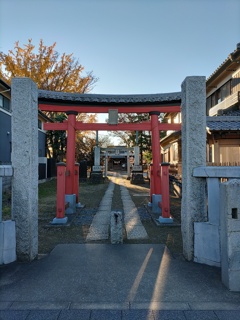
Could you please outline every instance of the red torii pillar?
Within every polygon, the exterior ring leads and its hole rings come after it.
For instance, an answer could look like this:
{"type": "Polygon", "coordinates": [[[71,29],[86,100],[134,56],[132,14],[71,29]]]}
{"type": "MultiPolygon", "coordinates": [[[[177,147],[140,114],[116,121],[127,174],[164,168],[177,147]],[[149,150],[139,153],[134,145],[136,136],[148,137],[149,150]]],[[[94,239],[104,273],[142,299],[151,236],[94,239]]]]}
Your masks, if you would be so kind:
{"type": "Polygon", "coordinates": [[[153,112],[149,112],[149,114],[151,118],[152,141],[152,173],[151,177],[153,180],[151,193],[152,193],[150,196],[152,200],[152,194],[155,194],[160,195],[162,191],[161,181],[160,160],[160,143],[159,128],[159,124],[158,117],[161,113],[158,111],[151,111],[153,112]]]}
{"type": "Polygon", "coordinates": [[[66,190],[65,188],[66,195],[70,195],[74,194],[74,184],[75,164],[75,150],[76,130],[76,117],[78,113],[79,112],[73,111],[67,111],[66,114],[68,115],[67,128],[67,142],[66,163],[66,190]]]}

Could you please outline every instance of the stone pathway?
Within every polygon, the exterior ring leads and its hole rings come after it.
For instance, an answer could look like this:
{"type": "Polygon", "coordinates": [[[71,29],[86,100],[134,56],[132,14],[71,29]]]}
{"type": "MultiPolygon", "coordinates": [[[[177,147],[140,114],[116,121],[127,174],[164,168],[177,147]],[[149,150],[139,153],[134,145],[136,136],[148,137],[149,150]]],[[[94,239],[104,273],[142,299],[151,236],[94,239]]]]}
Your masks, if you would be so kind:
{"type": "Polygon", "coordinates": [[[110,216],[112,208],[112,201],[115,185],[118,184],[120,185],[121,195],[121,199],[123,203],[124,216],[124,220],[127,237],[127,239],[144,239],[148,238],[147,232],[142,224],[136,207],[130,196],[129,192],[125,186],[126,181],[119,176],[120,175],[115,175],[110,183],[100,204],[97,212],[93,219],[92,223],[90,227],[89,232],[86,238],[86,242],[101,240],[108,240],[109,236],[109,232],[110,216]]]}
{"type": "Polygon", "coordinates": [[[94,217],[87,236],[86,239],[87,242],[92,241],[103,240],[107,240],[109,237],[109,229],[110,215],[112,202],[113,194],[115,186],[115,183],[111,182],[110,181],[108,188],[105,193],[104,196],[101,201],[97,212],[94,217]]]}
{"type": "Polygon", "coordinates": [[[147,232],[142,224],[139,216],[138,211],[134,203],[131,198],[131,197],[127,188],[122,185],[120,186],[121,194],[121,198],[123,203],[124,215],[124,221],[128,240],[129,239],[144,239],[148,238],[147,232]]]}

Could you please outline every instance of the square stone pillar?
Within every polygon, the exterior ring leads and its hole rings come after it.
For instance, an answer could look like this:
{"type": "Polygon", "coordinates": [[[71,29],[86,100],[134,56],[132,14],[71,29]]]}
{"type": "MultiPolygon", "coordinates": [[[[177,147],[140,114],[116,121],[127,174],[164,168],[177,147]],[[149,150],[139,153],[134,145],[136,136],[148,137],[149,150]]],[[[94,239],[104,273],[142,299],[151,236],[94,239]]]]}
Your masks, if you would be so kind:
{"type": "Polygon", "coordinates": [[[139,154],[140,154],[139,150],[139,146],[134,146],[134,166],[139,166],[139,154]]]}
{"type": "Polygon", "coordinates": [[[12,125],[12,164],[14,172],[12,183],[12,210],[13,218],[16,223],[16,240],[17,246],[16,248],[18,261],[30,261],[36,258],[38,253],[38,90],[36,85],[30,78],[13,78],[11,86],[12,125]]]}
{"type": "Polygon", "coordinates": [[[240,190],[240,180],[234,179],[220,185],[220,222],[221,254],[221,267],[222,281],[230,291],[240,291],[240,196],[239,198],[240,190]]]}
{"type": "Polygon", "coordinates": [[[205,178],[193,178],[193,168],[206,165],[206,82],[205,77],[199,76],[194,76],[192,77],[187,77],[182,84],[182,103],[181,107],[182,117],[182,194],[181,217],[181,223],[183,242],[183,254],[187,260],[192,260],[194,251],[194,222],[206,220],[206,206],[205,183],[205,178]]]}
{"type": "Polygon", "coordinates": [[[92,171],[101,171],[100,160],[100,151],[101,151],[100,147],[96,146],[94,148],[94,165],[92,169],[94,170],[92,171]]]}

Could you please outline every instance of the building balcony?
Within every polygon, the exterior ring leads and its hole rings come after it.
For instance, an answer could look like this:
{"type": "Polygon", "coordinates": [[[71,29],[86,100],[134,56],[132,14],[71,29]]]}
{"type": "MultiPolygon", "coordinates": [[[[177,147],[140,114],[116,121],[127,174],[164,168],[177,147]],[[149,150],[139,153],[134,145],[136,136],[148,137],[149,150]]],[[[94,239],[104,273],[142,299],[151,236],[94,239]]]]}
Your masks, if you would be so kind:
{"type": "Polygon", "coordinates": [[[219,110],[225,110],[232,106],[233,106],[238,103],[239,103],[240,99],[240,91],[238,91],[229,96],[222,101],[220,102],[209,110],[209,116],[215,116],[217,115],[219,110]]]}

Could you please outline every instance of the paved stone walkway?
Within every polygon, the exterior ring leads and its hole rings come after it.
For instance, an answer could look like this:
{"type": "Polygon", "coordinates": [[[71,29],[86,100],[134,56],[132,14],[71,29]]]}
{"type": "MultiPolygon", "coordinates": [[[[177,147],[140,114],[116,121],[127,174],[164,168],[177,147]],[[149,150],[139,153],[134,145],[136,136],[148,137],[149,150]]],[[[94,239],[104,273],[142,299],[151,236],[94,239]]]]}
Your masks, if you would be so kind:
{"type": "Polygon", "coordinates": [[[125,186],[126,183],[123,178],[119,175],[115,174],[110,183],[100,204],[97,212],[93,219],[92,223],[90,227],[89,232],[86,238],[86,242],[102,240],[107,240],[109,237],[109,232],[110,216],[112,208],[112,201],[114,190],[116,184],[120,185],[121,195],[121,199],[123,203],[124,222],[127,236],[127,239],[144,239],[148,238],[147,232],[142,224],[136,207],[130,196],[129,192],[125,186]]]}

